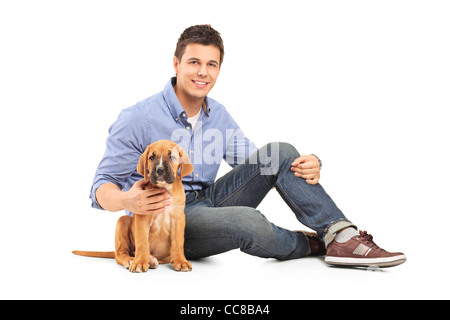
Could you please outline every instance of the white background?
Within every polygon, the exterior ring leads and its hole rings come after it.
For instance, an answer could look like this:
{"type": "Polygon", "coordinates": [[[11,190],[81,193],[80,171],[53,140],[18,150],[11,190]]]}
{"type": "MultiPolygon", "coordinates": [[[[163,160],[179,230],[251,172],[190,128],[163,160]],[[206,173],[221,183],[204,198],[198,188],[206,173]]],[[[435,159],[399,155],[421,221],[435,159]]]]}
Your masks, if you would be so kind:
{"type": "MultiPolygon", "coordinates": [[[[450,105],[450,4],[446,1],[232,1],[1,1],[0,6],[0,68],[1,144],[0,299],[301,299],[364,298],[387,299],[450,298],[448,267],[449,192],[448,109],[450,105]],[[178,37],[187,26],[209,23],[221,33],[225,44],[225,58],[218,81],[210,96],[224,104],[250,139],[260,146],[271,141],[286,141],[295,145],[302,154],[316,153],[324,160],[321,183],[349,218],[361,228],[374,235],[376,243],[390,251],[403,251],[409,259],[405,264],[378,272],[328,267],[321,258],[307,258],[285,262],[251,257],[237,250],[193,263],[192,273],[175,273],[168,264],[145,274],[131,274],[111,260],[77,257],[70,250],[113,250],[115,222],[122,213],[110,213],[90,208],[89,192],[96,167],[104,152],[108,129],[121,110],[161,90],[173,74],[172,59],[178,37]]],[[[274,223],[293,230],[303,228],[273,190],[259,208],[274,223]]],[[[219,174],[229,170],[225,165],[219,174]]]]}

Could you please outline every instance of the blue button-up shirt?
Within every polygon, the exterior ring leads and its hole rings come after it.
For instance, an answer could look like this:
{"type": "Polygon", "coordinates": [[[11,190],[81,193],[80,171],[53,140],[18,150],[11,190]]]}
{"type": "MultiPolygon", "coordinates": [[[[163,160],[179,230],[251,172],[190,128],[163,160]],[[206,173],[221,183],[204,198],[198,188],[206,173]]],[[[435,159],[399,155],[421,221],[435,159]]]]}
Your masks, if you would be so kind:
{"type": "Polygon", "coordinates": [[[135,182],[143,178],[136,170],[140,156],[145,150],[149,144],[162,139],[172,140],[181,146],[189,156],[194,167],[193,173],[183,178],[183,184],[186,192],[197,190],[207,187],[214,183],[222,158],[233,167],[257,150],[256,146],[246,138],[237,124],[223,106],[213,99],[206,97],[199,118],[193,129],[187,118],[187,114],[181,105],[172,87],[176,84],[176,78],[172,78],[166,86],[163,91],[144,100],[129,108],[123,110],[116,121],[109,129],[106,151],[97,169],[91,190],[92,207],[102,209],[97,200],[95,194],[96,190],[104,183],[114,183],[123,191],[129,190],[135,182]]]}

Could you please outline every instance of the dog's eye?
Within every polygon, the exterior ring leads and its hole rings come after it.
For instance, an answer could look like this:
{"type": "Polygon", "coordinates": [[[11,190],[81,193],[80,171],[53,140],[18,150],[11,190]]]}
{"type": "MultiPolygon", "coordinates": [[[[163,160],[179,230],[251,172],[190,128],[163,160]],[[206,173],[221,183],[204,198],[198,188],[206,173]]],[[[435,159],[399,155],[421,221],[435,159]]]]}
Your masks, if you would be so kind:
{"type": "Polygon", "coordinates": [[[149,160],[153,161],[155,159],[155,155],[153,153],[149,158],[149,160]]]}
{"type": "Polygon", "coordinates": [[[175,156],[171,155],[170,156],[170,160],[172,161],[176,161],[177,159],[175,156]]]}

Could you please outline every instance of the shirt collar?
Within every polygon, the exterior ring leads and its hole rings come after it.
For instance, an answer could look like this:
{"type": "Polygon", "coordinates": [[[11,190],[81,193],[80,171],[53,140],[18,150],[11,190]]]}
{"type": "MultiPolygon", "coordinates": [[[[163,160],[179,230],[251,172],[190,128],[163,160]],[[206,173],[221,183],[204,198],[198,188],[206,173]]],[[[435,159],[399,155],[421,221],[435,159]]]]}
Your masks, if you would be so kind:
{"type": "MultiPolygon", "coordinates": [[[[182,118],[184,113],[184,117],[186,117],[186,113],[184,109],[181,105],[176,95],[174,90],[174,86],[176,83],[176,77],[172,77],[165,87],[163,91],[163,95],[167,103],[169,110],[174,118],[182,118]]],[[[203,102],[203,110],[206,116],[209,116],[210,111],[209,102],[206,96],[203,102]]]]}

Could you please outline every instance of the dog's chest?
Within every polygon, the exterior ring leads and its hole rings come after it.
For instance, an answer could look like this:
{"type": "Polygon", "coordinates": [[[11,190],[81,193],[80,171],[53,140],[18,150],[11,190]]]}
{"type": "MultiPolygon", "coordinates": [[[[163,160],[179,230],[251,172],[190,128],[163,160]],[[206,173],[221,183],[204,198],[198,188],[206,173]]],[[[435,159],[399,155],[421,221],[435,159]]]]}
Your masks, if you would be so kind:
{"type": "Polygon", "coordinates": [[[167,212],[156,215],[153,219],[150,229],[149,236],[150,252],[153,256],[159,260],[163,260],[170,256],[170,250],[171,242],[170,238],[171,220],[172,205],[165,208],[167,212]]]}
{"type": "Polygon", "coordinates": [[[166,211],[164,213],[158,214],[154,217],[153,221],[150,228],[150,233],[156,235],[165,234],[169,234],[170,230],[171,220],[172,205],[171,205],[167,207],[166,206],[166,211]]]}

